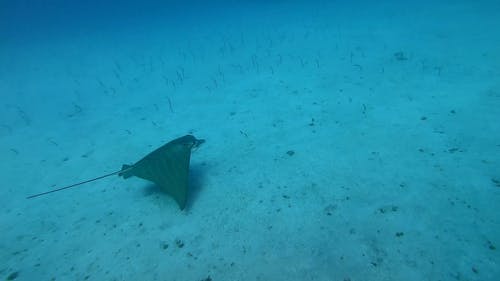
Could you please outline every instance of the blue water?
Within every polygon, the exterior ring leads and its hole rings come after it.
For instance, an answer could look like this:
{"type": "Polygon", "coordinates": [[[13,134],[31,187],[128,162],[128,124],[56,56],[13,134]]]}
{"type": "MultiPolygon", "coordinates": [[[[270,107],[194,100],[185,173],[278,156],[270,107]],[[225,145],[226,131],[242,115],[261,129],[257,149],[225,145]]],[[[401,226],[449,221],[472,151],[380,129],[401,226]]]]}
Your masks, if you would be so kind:
{"type": "Polygon", "coordinates": [[[0,6],[0,149],[1,160],[0,277],[6,280],[412,280],[500,280],[500,222],[497,205],[500,200],[500,21],[500,5],[495,1],[215,1],[1,1],[0,6]],[[192,151],[187,204],[184,210],[159,186],[135,177],[128,179],[112,176],[66,190],[30,199],[25,197],[115,172],[125,164],[131,165],[158,147],[188,133],[207,141],[192,151]]]}

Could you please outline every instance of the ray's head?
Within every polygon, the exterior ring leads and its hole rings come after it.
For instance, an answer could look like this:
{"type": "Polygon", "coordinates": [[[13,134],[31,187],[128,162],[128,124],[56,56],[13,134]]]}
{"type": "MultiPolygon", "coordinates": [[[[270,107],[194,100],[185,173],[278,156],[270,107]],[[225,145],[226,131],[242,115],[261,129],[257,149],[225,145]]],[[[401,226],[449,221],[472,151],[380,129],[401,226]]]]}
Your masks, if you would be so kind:
{"type": "Polygon", "coordinates": [[[184,136],[175,140],[174,141],[180,144],[186,145],[192,149],[196,149],[197,148],[205,142],[205,140],[203,139],[197,139],[192,135],[188,135],[184,136]]]}

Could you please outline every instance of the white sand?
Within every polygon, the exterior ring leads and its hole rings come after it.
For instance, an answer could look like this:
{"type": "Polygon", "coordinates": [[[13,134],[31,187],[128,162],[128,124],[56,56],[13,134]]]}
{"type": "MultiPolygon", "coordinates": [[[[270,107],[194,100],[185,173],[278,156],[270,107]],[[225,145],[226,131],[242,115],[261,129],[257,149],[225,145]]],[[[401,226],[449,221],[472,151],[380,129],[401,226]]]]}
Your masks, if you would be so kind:
{"type": "Polygon", "coordinates": [[[117,25],[55,31],[29,38],[3,36],[0,51],[0,152],[1,158],[0,277],[21,280],[492,280],[500,280],[500,222],[497,205],[500,200],[500,50],[499,8],[485,1],[463,4],[452,0],[450,4],[413,3],[297,5],[277,4],[207,13],[206,18],[196,18],[204,9],[185,20],[141,20],[117,25]],[[192,155],[190,195],[188,209],[181,211],[172,199],[144,180],[114,177],[27,201],[26,196],[119,170],[123,163],[133,163],[163,143],[188,133],[208,141],[192,155]]]}

